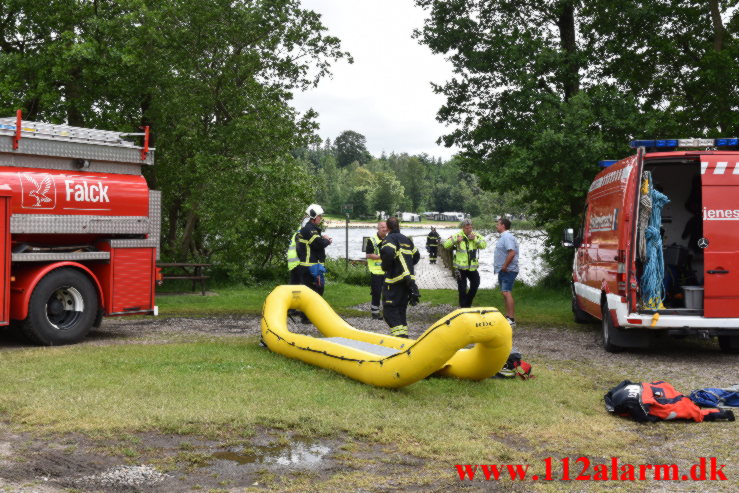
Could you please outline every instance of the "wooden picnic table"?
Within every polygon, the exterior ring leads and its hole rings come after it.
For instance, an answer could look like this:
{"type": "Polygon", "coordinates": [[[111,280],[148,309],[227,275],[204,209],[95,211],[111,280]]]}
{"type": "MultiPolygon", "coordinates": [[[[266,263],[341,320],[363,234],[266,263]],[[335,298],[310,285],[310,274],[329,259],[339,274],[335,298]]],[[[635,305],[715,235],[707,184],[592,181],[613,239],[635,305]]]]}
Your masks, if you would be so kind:
{"type": "Polygon", "coordinates": [[[204,270],[213,265],[208,263],[192,263],[175,262],[171,263],[157,263],[157,267],[164,269],[170,269],[174,272],[168,274],[162,273],[162,280],[192,280],[192,289],[194,292],[196,283],[199,282],[201,287],[201,294],[205,296],[205,281],[211,277],[204,273],[204,270]]]}

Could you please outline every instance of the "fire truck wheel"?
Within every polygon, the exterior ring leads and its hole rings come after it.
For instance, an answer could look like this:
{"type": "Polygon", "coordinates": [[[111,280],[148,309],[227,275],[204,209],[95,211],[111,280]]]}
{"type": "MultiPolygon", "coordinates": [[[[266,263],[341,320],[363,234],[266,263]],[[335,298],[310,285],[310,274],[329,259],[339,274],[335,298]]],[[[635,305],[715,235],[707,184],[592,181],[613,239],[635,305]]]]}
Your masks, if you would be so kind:
{"type": "Polygon", "coordinates": [[[613,340],[616,334],[617,329],[614,325],[606,304],[607,303],[602,303],[602,319],[601,323],[602,329],[602,336],[603,346],[606,351],[613,353],[622,351],[624,348],[620,346],[613,344],[613,340]]]}
{"type": "Polygon", "coordinates": [[[98,297],[95,287],[86,275],[76,269],[68,268],[60,268],[49,273],[36,285],[29,303],[29,313],[23,325],[25,335],[36,343],[49,346],[76,343],[83,339],[91,329],[98,312],[98,297]]]}
{"type": "Polygon", "coordinates": [[[729,354],[739,354],[739,336],[730,336],[718,336],[719,346],[722,352],[729,354]]]}

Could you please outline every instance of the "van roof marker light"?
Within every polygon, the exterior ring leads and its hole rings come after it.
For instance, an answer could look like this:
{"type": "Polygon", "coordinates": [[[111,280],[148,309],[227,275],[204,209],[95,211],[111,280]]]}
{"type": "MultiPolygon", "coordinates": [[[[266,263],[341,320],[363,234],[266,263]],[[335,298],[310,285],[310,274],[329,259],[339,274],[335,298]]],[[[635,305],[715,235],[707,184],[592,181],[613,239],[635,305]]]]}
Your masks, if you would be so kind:
{"type": "Polygon", "coordinates": [[[645,140],[631,140],[630,147],[635,149],[639,147],[644,147],[648,149],[659,150],[665,150],[677,148],[695,148],[718,147],[739,147],[739,138],[719,138],[715,139],[697,138],[671,139],[645,140]]]}
{"type": "Polygon", "coordinates": [[[598,162],[598,163],[601,168],[605,168],[610,166],[616,163],[618,161],[616,160],[602,160],[598,162]]]}

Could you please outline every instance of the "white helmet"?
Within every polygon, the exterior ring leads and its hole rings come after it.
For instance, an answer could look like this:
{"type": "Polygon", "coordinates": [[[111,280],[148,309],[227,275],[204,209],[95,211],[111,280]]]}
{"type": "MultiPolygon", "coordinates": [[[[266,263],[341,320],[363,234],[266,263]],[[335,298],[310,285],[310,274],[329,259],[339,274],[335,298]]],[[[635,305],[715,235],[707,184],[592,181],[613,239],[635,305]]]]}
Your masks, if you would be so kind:
{"type": "Polygon", "coordinates": [[[324,211],[322,207],[320,205],[316,204],[312,204],[307,207],[307,208],[305,212],[307,216],[314,220],[318,215],[323,215],[324,211]]]}

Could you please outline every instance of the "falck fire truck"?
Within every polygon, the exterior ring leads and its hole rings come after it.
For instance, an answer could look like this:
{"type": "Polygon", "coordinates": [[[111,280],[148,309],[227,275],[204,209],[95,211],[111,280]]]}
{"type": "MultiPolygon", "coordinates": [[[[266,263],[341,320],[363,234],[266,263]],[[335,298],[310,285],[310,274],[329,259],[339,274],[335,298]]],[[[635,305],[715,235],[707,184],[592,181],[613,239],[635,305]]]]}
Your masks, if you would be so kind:
{"type": "Polygon", "coordinates": [[[593,318],[600,319],[605,350],[614,351],[629,347],[644,347],[656,335],[717,337],[722,350],[734,353],[739,350],[739,151],[739,140],[735,138],[720,139],[681,139],[632,141],[636,154],[617,161],[602,162],[605,168],[597,175],[588,192],[582,225],[568,243],[576,248],[572,278],[572,308],[576,321],[583,322],[593,318]],[[657,206],[651,202],[655,197],[665,204],[651,219],[648,209],[657,206]]]}
{"type": "Polygon", "coordinates": [[[154,150],[148,146],[148,127],[143,134],[126,134],[61,125],[22,121],[20,111],[15,118],[0,118],[0,248],[3,252],[0,270],[0,325],[8,325],[14,320],[32,341],[45,345],[69,344],[81,340],[92,328],[100,325],[103,316],[157,313],[154,293],[160,229],[160,193],[149,189],[141,172],[143,166],[154,165],[154,150]],[[143,135],[143,148],[126,140],[135,135],[143,135]]]}

